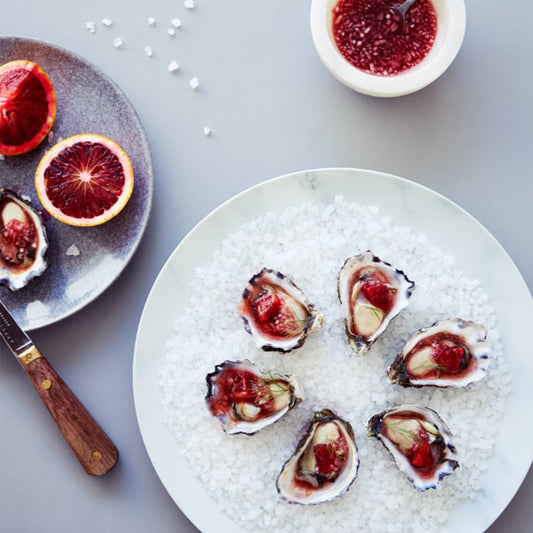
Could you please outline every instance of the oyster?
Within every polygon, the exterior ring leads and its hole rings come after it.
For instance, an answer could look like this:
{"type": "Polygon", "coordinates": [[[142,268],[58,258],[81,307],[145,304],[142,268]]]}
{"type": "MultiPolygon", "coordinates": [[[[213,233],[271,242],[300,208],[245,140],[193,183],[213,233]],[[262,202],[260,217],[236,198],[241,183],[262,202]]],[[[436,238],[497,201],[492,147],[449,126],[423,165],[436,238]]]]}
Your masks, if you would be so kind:
{"type": "Polygon", "coordinates": [[[295,453],[284,465],[277,479],[276,485],[280,498],[290,503],[295,503],[305,505],[312,505],[331,500],[347,491],[355,479],[358,471],[359,461],[353,430],[350,424],[329,410],[326,409],[315,413],[304,435],[298,443],[295,453]]]}
{"type": "Polygon", "coordinates": [[[47,266],[45,256],[48,245],[46,233],[41,217],[28,203],[12,191],[5,189],[0,189],[0,284],[5,284],[12,290],[17,290],[25,286],[31,279],[42,274],[47,266]]]}
{"type": "Polygon", "coordinates": [[[367,423],[368,435],[379,439],[393,456],[401,471],[405,473],[417,491],[422,491],[436,487],[440,479],[452,473],[459,465],[457,461],[456,450],[451,441],[452,434],[437,413],[431,409],[415,405],[402,405],[387,410],[372,417],[367,423]]]}
{"type": "Polygon", "coordinates": [[[480,380],[485,376],[489,362],[490,344],[486,341],[487,331],[483,326],[470,321],[466,321],[459,318],[454,318],[435,323],[429,327],[420,329],[406,344],[393,363],[389,368],[387,373],[388,379],[391,383],[397,383],[405,387],[430,385],[442,387],[461,387],[480,380]]]}
{"type": "Polygon", "coordinates": [[[390,322],[402,309],[406,307],[415,285],[404,273],[378,258],[370,250],[346,260],[338,275],[338,294],[342,307],[345,320],[345,327],[349,342],[356,355],[364,355],[374,342],[385,330],[390,322]]]}
{"type": "Polygon", "coordinates": [[[243,293],[239,309],[246,331],[252,335],[258,347],[266,351],[273,350],[283,352],[288,352],[303,345],[308,334],[322,327],[325,321],[322,315],[318,313],[303,293],[290,278],[279,272],[264,267],[260,272],[251,278],[243,293]]]}
{"type": "Polygon", "coordinates": [[[206,397],[206,402],[212,415],[219,419],[226,433],[231,434],[241,433],[252,434],[275,422],[289,410],[298,404],[303,400],[303,392],[293,375],[286,375],[262,370],[249,360],[241,361],[227,361],[215,367],[215,371],[206,376],[208,391],[206,397]]]}

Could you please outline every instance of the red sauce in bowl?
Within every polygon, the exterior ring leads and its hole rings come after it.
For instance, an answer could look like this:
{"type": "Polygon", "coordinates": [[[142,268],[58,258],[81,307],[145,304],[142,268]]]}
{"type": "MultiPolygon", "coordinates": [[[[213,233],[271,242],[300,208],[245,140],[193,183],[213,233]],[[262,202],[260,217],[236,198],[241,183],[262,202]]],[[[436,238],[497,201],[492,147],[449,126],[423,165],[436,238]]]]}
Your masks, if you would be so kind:
{"type": "Polygon", "coordinates": [[[434,44],[437,32],[437,18],[435,10],[430,0],[419,0],[413,4],[406,14],[406,20],[403,34],[401,30],[401,22],[398,14],[387,9],[387,6],[401,4],[401,0],[339,0],[333,10],[333,33],[337,47],[347,61],[360,70],[378,76],[394,76],[412,68],[425,58],[434,44]]]}

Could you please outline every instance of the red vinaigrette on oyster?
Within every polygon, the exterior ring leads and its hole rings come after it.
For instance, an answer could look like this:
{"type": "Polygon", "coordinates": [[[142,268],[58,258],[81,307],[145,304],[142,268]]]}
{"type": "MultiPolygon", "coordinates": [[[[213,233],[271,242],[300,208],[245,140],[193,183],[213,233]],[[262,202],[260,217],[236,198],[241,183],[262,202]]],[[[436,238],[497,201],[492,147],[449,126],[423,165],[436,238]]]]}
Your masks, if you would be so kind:
{"type": "Polygon", "coordinates": [[[245,328],[255,339],[257,346],[265,350],[273,350],[283,352],[288,352],[303,345],[308,334],[315,331],[324,324],[324,320],[297,285],[287,276],[281,273],[270,269],[265,268],[251,278],[243,293],[239,309],[240,314],[244,322],[245,328]]]}
{"type": "Polygon", "coordinates": [[[436,412],[428,408],[415,405],[403,405],[385,411],[374,416],[366,423],[369,436],[378,438],[393,456],[400,470],[404,472],[412,483],[416,490],[421,491],[436,487],[442,478],[452,473],[459,465],[457,461],[456,450],[451,441],[452,434],[436,412]]]}
{"type": "Polygon", "coordinates": [[[481,325],[458,318],[454,318],[438,322],[429,327],[420,329],[407,343],[388,370],[387,375],[390,382],[406,386],[419,386],[430,385],[442,387],[461,387],[480,380],[485,376],[489,364],[490,344],[486,341],[487,333],[486,329],[481,325]]]}
{"type": "Polygon", "coordinates": [[[377,338],[383,333],[390,322],[407,304],[415,285],[404,273],[374,255],[370,250],[364,253],[348,258],[338,274],[338,294],[342,307],[345,320],[345,326],[348,339],[356,355],[363,355],[377,338]]]}
{"type": "Polygon", "coordinates": [[[281,499],[291,503],[295,503],[303,505],[313,505],[334,499],[347,491],[355,479],[358,471],[359,461],[353,430],[350,424],[328,409],[316,412],[297,446],[295,452],[284,465],[277,479],[276,486],[281,499]]]}
{"type": "Polygon", "coordinates": [[[230,434],[239,433],[252,434],[277,420],[303,399],[303,394],[301,389],[293,376],[280,374],[261,370],[249,360],[241,361],[226,361],[216,367],[214,372],[207,375],[208,392],[206,398],[206,402],[211,414],[221,422],[225,431],[230,434]]]}

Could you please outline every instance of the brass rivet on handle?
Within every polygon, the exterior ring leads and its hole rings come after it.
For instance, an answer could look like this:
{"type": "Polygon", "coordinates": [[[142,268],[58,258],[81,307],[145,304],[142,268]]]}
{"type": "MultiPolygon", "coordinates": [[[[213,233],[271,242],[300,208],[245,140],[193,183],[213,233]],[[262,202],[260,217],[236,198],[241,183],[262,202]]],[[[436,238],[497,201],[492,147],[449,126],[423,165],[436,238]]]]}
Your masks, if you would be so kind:
{"type": "Polygon", "coordinates": [[[102,454],[98,451],[96,450],[92,452],[91,456],[96,460],[100,460],[102,458],[102,454]]]}
{"type": "Polygon", "coordinates": [[[46,379],[44,380],[43,380],[41,384],[43,389],[45,390],[49,390],[52,386],[52,382],[50,380],[46,379]]]}

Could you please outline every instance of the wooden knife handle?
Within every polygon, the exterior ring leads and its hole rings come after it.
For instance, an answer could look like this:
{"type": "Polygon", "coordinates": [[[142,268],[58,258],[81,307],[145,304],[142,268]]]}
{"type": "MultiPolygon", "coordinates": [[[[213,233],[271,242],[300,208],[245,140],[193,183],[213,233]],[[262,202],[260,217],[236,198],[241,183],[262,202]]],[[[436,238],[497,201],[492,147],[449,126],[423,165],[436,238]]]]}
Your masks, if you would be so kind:
{"type": "Polygon", "coordinates": [[[94,476],[100,476],[109,471],[116,463],[118,459],[118,451],[113,443],[83,405],[56,372],[47,360],[34,346],[32,349],[18,357],[21,363],[50,414],[77,458],[87,473],[94,476]]]}

